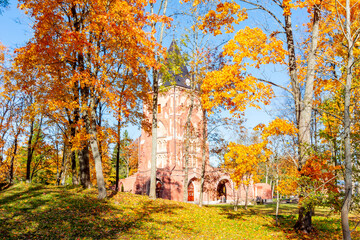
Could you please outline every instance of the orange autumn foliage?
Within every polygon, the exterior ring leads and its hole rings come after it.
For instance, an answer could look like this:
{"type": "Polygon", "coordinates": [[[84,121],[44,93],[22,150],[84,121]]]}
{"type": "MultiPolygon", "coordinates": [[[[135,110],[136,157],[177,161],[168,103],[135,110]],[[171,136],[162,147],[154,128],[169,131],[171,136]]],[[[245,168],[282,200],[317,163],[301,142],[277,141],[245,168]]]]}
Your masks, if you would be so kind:
{"type": "Polygon", "coordinates": [[[258,28],[252,29],[247,27],[237,32],[234,38],[225,45],[223,53],[224,57],[231,57],[233,64],[227,64],[220,70],[214,71],[207,74],[202,85],[203,95],[202,100],[205,108],[211,112],[211,109],[222,106],[236,115],[239,114],[248,107],[254,107],[259,109],[261,104],[269,104],[270,100],[273,96],[273,90],[269,84],[263,83],[246,71],[248,67],[253,67],[258,68],[262,65],[273,63],[285,64],[285,58],[287,53],[283,48],[283,42],[273,37],[268,37],[258,28]]]}
{"type": "Polygon", "coordinates": [[[225,154],[224,159],[224,167],[230,174],[231,178],[238,187],[242,184],[247,185],[254,183],[259,182],[258,167],[259,163],[266,161],[266,156],[264,153],[264,143],[260,143],[248,145],[248,146],[231,142],[230,142],[228,146],[229,151],[225,154]]]}
{"type": "Polygon", "coordinates": [[[276,186],[276,190],[278,190],[281,195],[289,196],[291,195],[295,195],[298,188],[298,185],[299,173],[291,158],[286,158],[281,160],[278,167],[279,169],[279,176],[280,180],[277,187],[276,186]]]}
{"type": "MultiPolygon", "coordinates": [[[[267,125],[261,124],[257,125],[253,130],[259,131],[264,142],[267,153],[267,164],[269,164],[271,169],[273,169],[278,185],[276,189],[280,194],[285,195],[294,195],[298,187],[298,181],[299,173],[294,161],[290,155],[286,155],[278,149],[276,149],[280,147],[276,143],[288,141],[287,137],[292,137],[296,136],[298,130],[293,123],[284,119],[276,118],[267,125]]],[[[285,148],[285,145],[281,145],[280,144],[281,148],[285,148]]]]}
{"type": "Polygon", "coordinates": [[[269,141],[269,137],[274,136],[279,136],[284,135],[282,136],[288,135],[295,136],[298,130],[296,128],[293,123],[289,122],[288,120],[277,118],[276,118],[267,125],[269,126],[263,125],[265,124],[260,124],[255,127],[254,130],[258,131],[262,131],[261,132],[262,139],[269,141]]]}
{"type": "MultiPolygon", "coordinates": [[[[19,87],[25,91],[32,93],[37,102],[41,103],[43,111],[51,118],[61,122],[65,131],[70,132],[68,140],[73,153],[81,147],[88,138],[93,157],[96,162],[96,173],[99,190],[99,197],[103,199],[106,195],[103,173],[107,171],[107,163],[106,154],[107,146],[104,141],[99,109],[107,108],[116,113],[120,111],[126,115],[132,113],[138,104],[138,99],[145,99],[146,93],[151,90],[148,82],[147,69],[152,68],[158,69],[160,65],[155,58],[164,51],[155,40],[154,33],[148,27],[155,22],[167,22],[171,19],[148,13],[145,8],[149,3],[144,0],[127,1],[115,0],[75,1],[71,0],[57,1],[22,0],[20,7],[34,19],[34,37],[23,47],[16,50],[15,65],[14,69],[19,73],[16,79],[19,87]],[[123,104],[119,107],[119,98],[123,104]]],[[[76,171],[75,166],[72,171],[76,171]]]]}
{"type": "Polygon", "coordinates": [[[335,174],[337,170],[341,169],[341,166],[335,166],[331,161],[330,157],[330,153],[326,153],[323,157],[316,155],[315,154],[311,155],[309,159],[305,165],[302,169],[300,173],[303,176],[307,177],[311,183],[312,187],[312,191],[319,191],[325,194],[329,191],[336,193],[340,192],[336,183],[336,174],[335,174]]]}
{"type": "Polygon", "coordinates": [[[233,2],[221,2],[216,6],[216,10],[211,10],[203,17],[199,17],[199,21],[201,22],[198,27],[206,33],[209,32],[214,34],[214,36],[222,34],[221,28],[225,25],[225,32],[230,33],[234,31],[233,23],[238,24],[247,18],[247,15],[245,9],[241,9],[237,3],[233,2]]]}

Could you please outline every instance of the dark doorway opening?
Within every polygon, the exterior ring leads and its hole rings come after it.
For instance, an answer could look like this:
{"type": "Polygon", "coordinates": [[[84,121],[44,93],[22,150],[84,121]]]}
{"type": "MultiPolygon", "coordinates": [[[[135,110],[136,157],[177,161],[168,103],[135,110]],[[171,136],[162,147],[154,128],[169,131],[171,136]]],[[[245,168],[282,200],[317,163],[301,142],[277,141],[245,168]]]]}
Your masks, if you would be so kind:
{"type": "Polygon", "coordinates": [[[194,201],[194,187],[193,182],[190,182],[188,186],[188,201],[192,201],[190,202],[194,201]]]}
{"type": "Polygon", "coordinates": [[[226,183],[229,181],[227,180],[221,180],[218,185],[217,189],[218,199],[221,201],[219,202],[225,203],[226,201],[227,196],[227,192],[226,183]]]}
{"type": "Polygon", "coordinates": [[[161,181],[157,180],[156,187],[156,198],[162,198],[162,187],[163,183],[162,185],[161,181]]]}

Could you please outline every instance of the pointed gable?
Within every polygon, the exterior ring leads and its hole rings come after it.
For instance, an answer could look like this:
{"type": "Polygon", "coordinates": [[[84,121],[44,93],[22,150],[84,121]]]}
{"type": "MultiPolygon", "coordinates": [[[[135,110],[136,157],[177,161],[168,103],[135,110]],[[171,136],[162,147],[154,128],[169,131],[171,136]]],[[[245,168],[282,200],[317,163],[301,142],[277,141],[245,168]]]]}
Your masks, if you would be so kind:
{"type": "MultiPolygon", "coordinates": [[[[173,78],[171,81],[166,81],[164,84],[164,86],[170,86],[174,85],[186,88],[190,88],[190,87],[187,83],[187,79],[191,79],[189,78],[191,77],[187,68],[186,65],[182,65],[177,73],[173,73],[171,74],[173,78]]],[[[177,45],[175,40],[173,40],[170,45],[169,49],[168,50],[168,55],[173,55],[175,54],[180,56],[181,57],[180,49],[177,45]]],[[[171,58],[170,61],[172,61],[171,58]]]]}

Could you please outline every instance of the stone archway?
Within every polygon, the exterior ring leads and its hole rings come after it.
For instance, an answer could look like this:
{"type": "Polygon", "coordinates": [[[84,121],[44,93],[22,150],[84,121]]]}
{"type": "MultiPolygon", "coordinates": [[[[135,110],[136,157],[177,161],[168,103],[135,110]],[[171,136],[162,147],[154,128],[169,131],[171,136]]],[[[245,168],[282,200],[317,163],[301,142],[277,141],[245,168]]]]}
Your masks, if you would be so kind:
{"type": "Polygon", "coordinates": [[[222,180],[218,183],[217,190],[217,199],[224,203],[225,203],[227,198],[227,193],[228,195],[227,191],[231,189],[227,189],[226,184],[230,182],[226,179],[224,179],[222,180]]]}

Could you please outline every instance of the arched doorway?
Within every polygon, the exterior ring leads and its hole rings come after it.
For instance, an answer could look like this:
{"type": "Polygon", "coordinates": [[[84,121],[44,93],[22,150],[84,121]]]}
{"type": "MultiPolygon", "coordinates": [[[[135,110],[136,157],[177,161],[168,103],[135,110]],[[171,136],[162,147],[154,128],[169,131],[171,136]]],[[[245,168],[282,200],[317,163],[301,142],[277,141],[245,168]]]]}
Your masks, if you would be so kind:
{"type": "Polygon", "coordinates": [[[227,194],[227,190],[226,183],[228,183],[228,180],[224,179],[225,180],[221,180],[218,185],[217,190],[217,195],[219,196],[217,196],[220,201],[224,203],[226,202],[227,194]]]}
{"type": "Polygon", "coordinates": [[[162,185],[161,181],[157,180],[156,187],[156,198],[161,198],[162,196],[161,191],[162,193],[162,185]]]}
{"type": "Polygon", "coordinates": [[[190,202],[194,201],[194,187],[193,182],[190,182],[188,186],[188,201],[190,202]]]}

